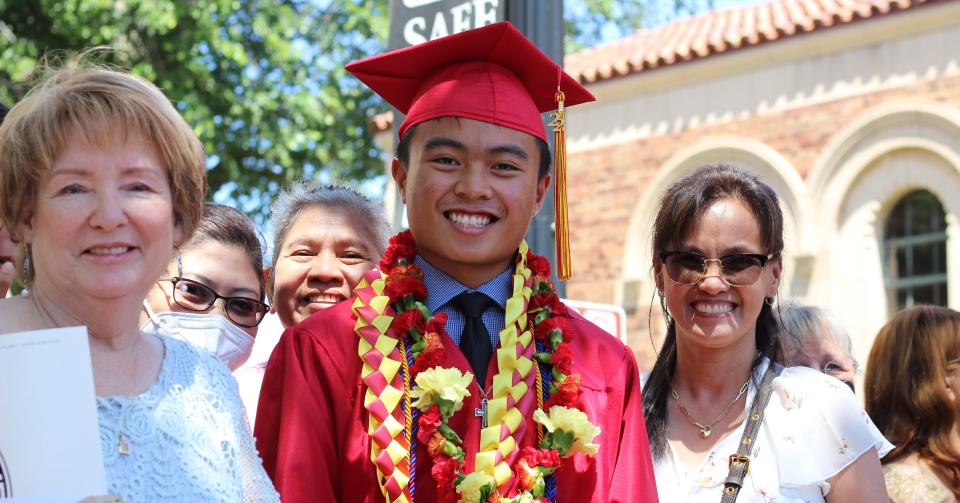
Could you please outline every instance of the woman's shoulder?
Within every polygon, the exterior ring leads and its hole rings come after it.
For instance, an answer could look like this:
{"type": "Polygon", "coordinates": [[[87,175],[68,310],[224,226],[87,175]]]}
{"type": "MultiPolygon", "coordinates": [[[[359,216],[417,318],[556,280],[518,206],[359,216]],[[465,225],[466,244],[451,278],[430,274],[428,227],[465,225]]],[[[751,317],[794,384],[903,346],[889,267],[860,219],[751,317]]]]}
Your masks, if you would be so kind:
{"type": "Polygon", "coordinates": [[[788,424],[798,432],[806,432],[818,435],[825,427],[841,436],[876,429],[850,388],[835,378],[808,367],[786,367],[773,383],[773,393],[765,411],[774,416],[777,421],[788,424]]]}
{"type": "Polygon", "coordinates": [[[914,455],[883,465],[883,473],[889,495],[894,503],[947,502],[956,501],[937,476],[922,464],[914,455]]]}
{"type": "Polygon", "coordinates": [[[789,484],[824,483],[873,448],[881,457],[892,448],[863,409],[849,387],[832,377],[805,367],[788,367],[773,382],[773,392],[765,411],[764,424],[768,433],[769,444],[777,459],[784,461],[778,464],[782,482],[789,484]]]}

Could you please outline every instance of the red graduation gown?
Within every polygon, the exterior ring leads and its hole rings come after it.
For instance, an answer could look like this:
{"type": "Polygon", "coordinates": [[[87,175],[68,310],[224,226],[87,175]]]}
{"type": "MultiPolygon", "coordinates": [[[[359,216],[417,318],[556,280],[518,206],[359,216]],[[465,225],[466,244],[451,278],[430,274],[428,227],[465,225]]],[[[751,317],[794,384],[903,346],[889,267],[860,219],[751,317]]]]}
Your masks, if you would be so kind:
{"type": "MultiPolygon", "coordinates": [[[[257,413],[255,436],[265,467],[285,503],[313,502],[376,503],[384,501],[370,453],[366,411],[363,406],[364,388],[359,378],[362,364],[358,352],[351,302],[347,301],[322,311],[285,331],[267,366],[257,413]]],[[[598,454],[592,459],[579,454],[564,461],[558,473],[558,500],[563,503],[606,502],[657,502],[657,495],[642,409],[637,363],[630,349],[572,311],[568,329],[573,331],[574,371],[582,375],[580,404],[590,419],[601,428],[598,454]]],[[[462,409],[451,418],[450,425],[463,438],[467,471],[472,471],[482,423],[473,413],[480,404],[480,394],[474,382],[462,409]]],[[[424,445],[418,442],[414,501],[436,502],[435,482],[430,473],[432,463],[424,445]]],[[[448,360],[442,365],[469,372],[470,365],[449,336],[444,338],[448,360]]],[[[523,446],[536,444],[536,428],[531,411],[526,411],[527,433],[518,442],[523,446]]],[[[488,384],[496,370],[493,359],[487,376],[488,384]]]]}

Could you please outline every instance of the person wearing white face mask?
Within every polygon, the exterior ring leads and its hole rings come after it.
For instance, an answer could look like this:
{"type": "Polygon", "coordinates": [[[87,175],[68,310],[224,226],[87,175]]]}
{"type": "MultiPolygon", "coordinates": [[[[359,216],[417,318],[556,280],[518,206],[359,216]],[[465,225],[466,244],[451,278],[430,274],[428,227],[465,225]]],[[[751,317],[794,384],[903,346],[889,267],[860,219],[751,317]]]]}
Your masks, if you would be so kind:
{"type": "Polygon", "coordinates": [[[168,266],[167,274],[160,278],[144,302],[141,330],[148,333],[161,332],[210,351],[233,371],[241,366],[250,355],[259,324],[270,309],[263,301],[265,295],[262,271],[262,246],[253,222],[239,210],[223,205],[206,203],[199,226],[191,239],[179,248],[179,253],[168,266]]]}

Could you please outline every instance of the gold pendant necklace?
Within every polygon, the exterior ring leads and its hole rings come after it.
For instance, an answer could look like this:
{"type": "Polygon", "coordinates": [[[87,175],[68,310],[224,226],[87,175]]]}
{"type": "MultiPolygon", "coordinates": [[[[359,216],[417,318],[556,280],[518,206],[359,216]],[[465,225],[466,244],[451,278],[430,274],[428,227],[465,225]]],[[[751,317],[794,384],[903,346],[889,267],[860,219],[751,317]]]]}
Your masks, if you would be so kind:
{"type": "Polygon", "coordinates": [[[712,427],[726,415],[732,407],[743,395],[747,390],[750,379],[749,377],[740,388],[738,393],[731,403],[725,407],[721,413],[709,424],[703,424],[695,420],[690,414],[680,399],[676,388],[670,383],[672,397],[676,400],[680,410],[687,420],[699,429],[699,436],[703,439],[709,438],[712,433],[712,427]]]}

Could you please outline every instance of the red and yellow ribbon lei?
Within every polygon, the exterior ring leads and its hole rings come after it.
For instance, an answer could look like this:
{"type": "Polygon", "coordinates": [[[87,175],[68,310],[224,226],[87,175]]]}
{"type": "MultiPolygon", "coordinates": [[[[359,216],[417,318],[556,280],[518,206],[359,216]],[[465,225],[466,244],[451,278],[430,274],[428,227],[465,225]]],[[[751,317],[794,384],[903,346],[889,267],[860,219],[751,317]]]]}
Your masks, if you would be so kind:
{"type": "MultiPolygon", "coordinates": [[[[480,431],[480,445],[474,457],[474,474],[462,473],[462,442],[455,433],[445,436],[421,416],[419,438],[424,438],[435,464],[452,463],[456,470],[450,481],[434,472],[440,498],[447,499],[480,483],[483,500],[510,501],[498,488],[518,487],[521,492],[531,490],[530,473],[553,473],[561,457],[552,445],[520,451],[518,439],[527,431],[523,410],[529,410],[534,399],[541,418],[554,408],[573,409],[579,396],[579,375],[570,373],[569,333],[563,332],[568,315],[549,282],[549,262],[531,253],[523,241],[517,255],[511,295],[505,306],[505,327],[500,333],[501,345],[496,351],[497,371],[493,378],[493,391],[488,404],[488,426],[480,431]],[[554,393],[544,409],[540,371],[536,359],[553,366],[551,389],[554,393]],[[547,342],[548,351],[536,353],[534,338],[547,342]],[[520,484],[511,483],[520,475],[520,484]],[[483,485],[486,476],[492,484],[483,485]],[[530,472],[539,466],[541,472],[530,472]]],[[[412,427],[410,391],[420,387],[414,383],[420,372],[449,372],[438,365],[444,360],[441,339],[446,318],[442,313],[432,314],[426,309],[422,273],[413,263],[415,244],[409,231],[394,236],[379,269],[368,272],[355,290],[353,309],[357,319],[358,353],[363,363],[361,378],[365,386],[364,406],[367,411],[371,453],[383,494],[390,503],[411,502],[410,479],[410,452],[412,427]],[[412,353],[414,365],[408,369],[408,353],[412,353]],[[405,344],[410,334],[410,348],[405,344]]],[[[437,411],[422,407],[425,412],[444,425],[449,417],[438,416],[437,411]]],[[[545,439],[540,423],[548,419],[538,420],[538,442],[545,439]]],[[[564,455],[572,454],[563,446],[564,455]]]]}

